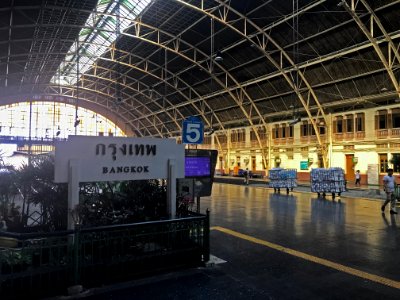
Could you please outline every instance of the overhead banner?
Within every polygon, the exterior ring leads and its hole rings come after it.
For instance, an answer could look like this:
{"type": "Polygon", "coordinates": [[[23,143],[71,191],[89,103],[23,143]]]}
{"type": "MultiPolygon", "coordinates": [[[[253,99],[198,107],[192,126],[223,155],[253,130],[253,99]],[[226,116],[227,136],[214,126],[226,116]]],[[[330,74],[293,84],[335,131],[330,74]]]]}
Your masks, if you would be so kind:
{"type": "Polygon", "coordinates": [[[69,136],[68,141],[58,141],[55,145],[55,182],[68,182],[68,169],[70,160],[78,160],[80,168],[79,177],[80,182],[114,181],[152,179],[168,178],[168,160],[171,159],[175,160],[175,169],[177,178],[181,178],[185,177],[184,170],[185,153],[184,146],[171,139],[144,138],[107,137],[87,136],[69,136]]]}

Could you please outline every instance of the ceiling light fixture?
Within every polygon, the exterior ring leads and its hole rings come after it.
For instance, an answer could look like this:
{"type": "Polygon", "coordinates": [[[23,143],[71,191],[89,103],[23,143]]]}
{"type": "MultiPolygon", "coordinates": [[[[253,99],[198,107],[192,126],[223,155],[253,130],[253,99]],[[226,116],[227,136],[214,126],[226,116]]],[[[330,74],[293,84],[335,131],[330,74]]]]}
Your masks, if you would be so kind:
{"type": "Polygon", "coordinates": [[[301,119],[302,118],[299,117],[295,118],[288,123],[289,126],[293,126],[301,121],[301,119]]]}
{"type": "Polygon", "coordinates": [[[210,128],[210,130],[205,133],[207,136],[211,136],[215,131],[214,128],[210,128]]]}
{"type": "Polygon", "coordinates": [[[222,55],[220,51],[218,51],[216,52],[215,61],[218,62],[222,62],[223,60],[223,59],[222,55]]]}

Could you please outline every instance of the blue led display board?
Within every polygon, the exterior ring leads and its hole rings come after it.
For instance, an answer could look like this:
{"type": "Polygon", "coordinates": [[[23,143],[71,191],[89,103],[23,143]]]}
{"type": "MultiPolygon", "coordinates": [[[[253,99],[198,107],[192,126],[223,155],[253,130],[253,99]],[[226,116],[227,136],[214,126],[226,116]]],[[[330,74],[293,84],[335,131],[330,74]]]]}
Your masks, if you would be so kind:
{"type": "Polygon", "coordinates": [[[211,175],[210,157],[206,157],[186,156],[185,159],[185,177],[210,177],[211,175]]]}

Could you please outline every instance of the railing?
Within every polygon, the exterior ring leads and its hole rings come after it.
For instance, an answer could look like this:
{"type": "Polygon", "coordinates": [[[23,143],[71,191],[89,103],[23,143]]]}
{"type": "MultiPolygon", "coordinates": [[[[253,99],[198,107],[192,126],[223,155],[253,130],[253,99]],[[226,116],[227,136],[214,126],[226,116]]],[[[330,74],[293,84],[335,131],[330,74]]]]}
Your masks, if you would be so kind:
{"type": "Polygon", "coordinates": [[[343,133],[335,133],[334,136],[334,140],[337,141],[343,141],[344,139],[343,133]]]}
{"type": "Polygon", "coordinates": [[[383,138],[381,139],[392,137],[396,137],[394,138],[400,137],[400,128],[395,128],[391,129],[380,129],[376,130],[376,134],[377,138],[383,138]]]}
{"type": "MultiPolygon", "coordinates": [[[[260,146],[259,142],[257,141],[259,140],[251,140],[250,143],[250,147],[253,148],[259,148],[260,146]]],[[[264,144],[266,145],[262,139],[263,146],[264,144]]]]}
{"type": "Polygon", "coordinates": [[[356,134],[355,137],[356,140],[365,139],[365,131],[359,131],[354,134],[356,134]]]}
{"type": "Polygon", "coordinates": [[[273,140],[273,144],[276,145],[289,145],[293,144],[294,140],[291,136],[290,138],[277,138],[273,140]]]}
{"type": "Polygon", "coordinates": [[[280,145],[281,143],[281,139],[277,138],[276,138],[272,140],[273,145],[280,145]]]}
{"type": "Polygon", "coordinates": [[[391,129],[391,136],[394,137],[400,137],[400,128],[395,128],[391,129]]]}
{"type": "MultiPolygon", "coordinates": [[[[351,132],[347,133],[334,133],[333,136],[333,140],[336,141],[350,141],[356,139],[356,140],[360,140],[365,138],[365,132],[358,132],[352,133],[354,132],[351,132]]],[[[305,144],[312,143],[316,143],[317,141],[316,137],[317,136],[314,135],[310,136],[301,136],[300,139],[300,143],[305,144]]],[[[326,134],[320,134],[320,137],[322,142],[326,142],[328,138],[326,134]]],[[[400,135],[400,130],[399,133],[400,135]]]]}
{"type": "Polygon", "coordinates": [[[309,142],[309,137],[307,136],[301,136],[300,139],[300,143],[303,144],[308,144],[309,142]]]}
{"type": "Polygon", "coordinates": [[[376,134],[377,138],[387,138],[389,135],[389,130],[387,129],[378,129],[377,131],[376,129],[376,134]]]}
{"type": "Polygon", "coordinates": [[[178,219],[132,224],[79,229],[75,231],[65,231],[56,233],[28,234],[21,234],[1,233],[0,242],[8,241],[15,244],[16,248],[0,248],[0,294],[1,298],[41,297],[63,293],[67,287],[78,283],[88,287],[128,279],[134,276],[166,269],[174,268],[186,265],[197,265],[209,259],[209,214],[178,219]]]}
{"type": "Polygon", "coordinates": [[[56,234],[19,234],[1,233],[0,239],[3,245],[8,242],[12,248],[0,248],[0,295],[2,299],[15,298],[15,299],[22,298],[27,295],[34,296],[51,295],[64,290],[66,286],[73,281],[69,279],[72,273],[73,259],[73,248],[69,241],[69,237],[72,231],[63,231],[56,234]],[[46,291],[43,290],[46,285],[46,291]]]}
{"type": "MultiPolygon", "coordinates": [[[[253,148],[258,148],[258,149],[260,148],[260,144],[259,144],[258,140],[251,140],[250,143],[250,147],[253,148]]],[[[261,139],[262,147],[267,147],[268,143],[269,142],[265,139],[261,139]]]]}
{"type": "Polygon", "coordinates": [[[231,142],[231,148],[234,149],[245,148],[246,144],[246,142],[245,141],[242,141],[238,142],[231,142]]]}
{"type": "MultiPolygon", "coordinates": [[[[310,136],[304,136],[300,137],[300,143],[302,144],[317,143],[318,141],[317,137],[316,135],[312,135],[310,136]]],[[[320,135],[321,142],[325,142],[327,138],[325,134],[320,135]]]]}
{"type": "Polygon", "coordinates": [[[35,144],[50,145],[54,144],[55,141],[65,141],[68,139],[55,137],[53,138],[47,138],[31,137],[31,138],[23,136],[0,136],[0,143],[7,144],[35,144]]]}
{"type": "Polygon", "coordinates": [[[354,138],[354,133],[352,132],[346,132],[344,135],[344,139],[347,140],[353,140],[354,138]]]}

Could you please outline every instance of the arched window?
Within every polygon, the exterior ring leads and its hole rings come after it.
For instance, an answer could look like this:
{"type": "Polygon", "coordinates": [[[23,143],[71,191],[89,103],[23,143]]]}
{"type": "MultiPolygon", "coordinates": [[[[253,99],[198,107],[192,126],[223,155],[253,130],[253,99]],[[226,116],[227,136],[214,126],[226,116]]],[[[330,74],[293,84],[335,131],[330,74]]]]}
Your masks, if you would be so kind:
{"type": "Polygon", "coordinates": [[[352,114],[348,114],[350,115],[346,115],[345,122],[346,126],[345,124],[345,130],[347,133],[351,133],[354,132],[354,115],[352,114]]]}
{"type": "Polygon", "coordinates": [[[79,134],[77,135],[125,136],[125,133],[117,125],[101,115],[87,109],[79,107],[77,113],[78,118],[76,118],[76,108],[74,105],[57,102],[41,102],[23,102],[4,106],[0,106],[0,135],[5,136],[16,136],[38,138],[66,138],[70,135],[79,134]]]}
{"type": "Polygon", "coordinates": [[[375,115],[375,126],[377,130],[382,129],[387,129],[388,127],[388,115],[387,110],[379,110],[377,113],[376,117],[375,115]]]}
{"type": "Polygon", "coordinates": [[[400,128],[400,110],[399,108],[396,108],[392,109],[392,128],[400,128]]]}
{"type": "Polygon", "coordinates": [[[356,132],[360,132],[365,131],[365,117],[364,113],[357,113],[356,115],[356,119],[355,123],[356,127],[355,130],[356,132]]]}

